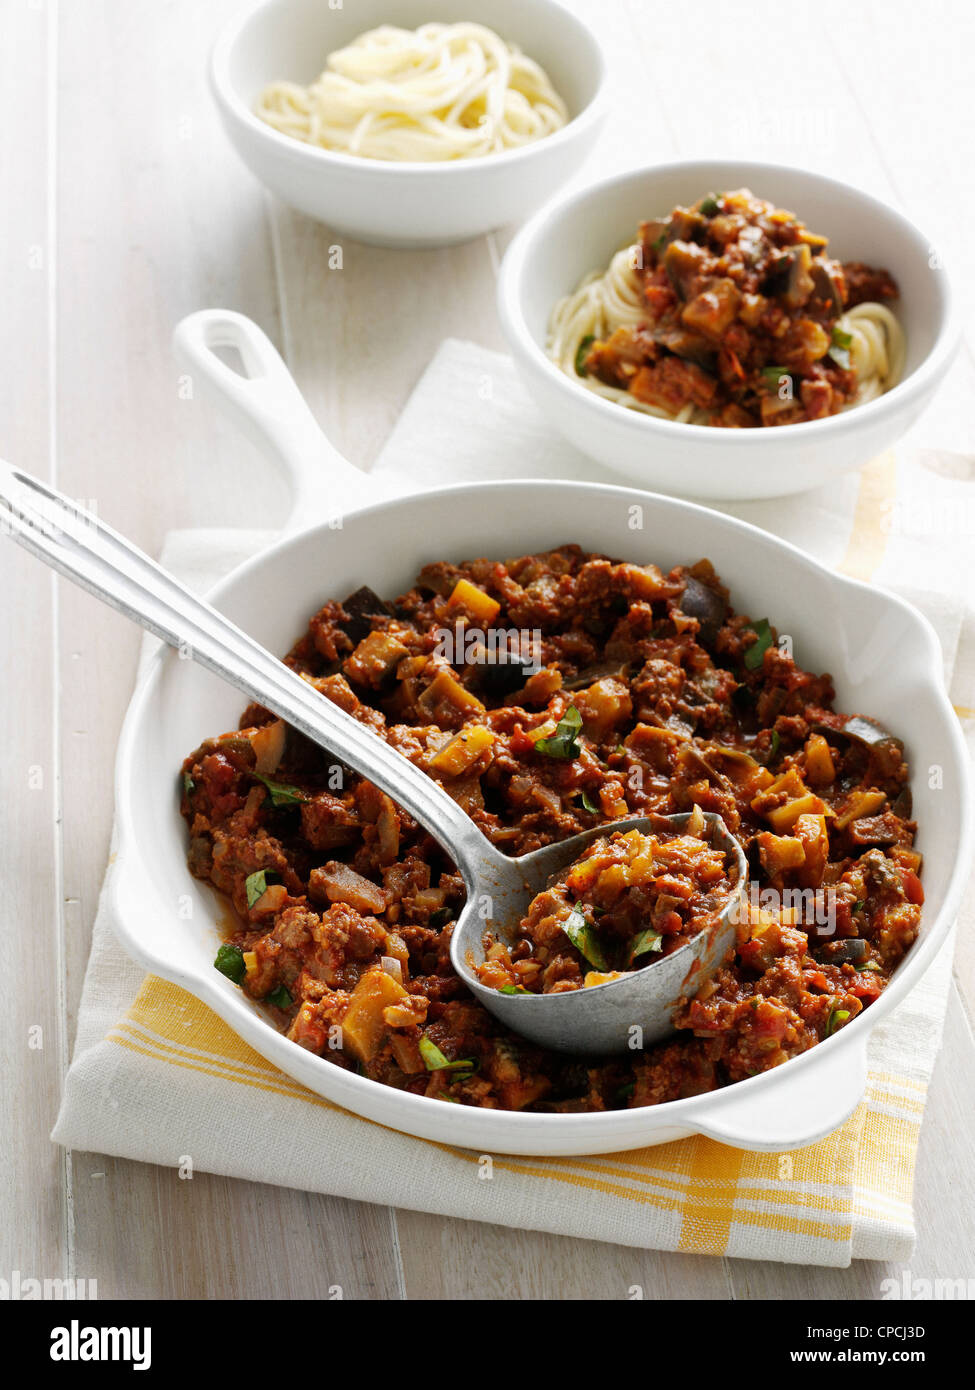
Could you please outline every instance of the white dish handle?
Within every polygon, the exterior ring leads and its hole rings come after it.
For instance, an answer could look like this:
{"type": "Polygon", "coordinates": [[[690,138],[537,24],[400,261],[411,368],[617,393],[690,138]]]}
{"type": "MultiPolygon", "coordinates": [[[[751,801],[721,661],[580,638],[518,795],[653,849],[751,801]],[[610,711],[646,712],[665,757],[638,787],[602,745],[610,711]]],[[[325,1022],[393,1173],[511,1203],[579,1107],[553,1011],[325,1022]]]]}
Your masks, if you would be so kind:
{"type": "Polygon", "coordinates": [[[697,1132],[729,1146],[753,1151],[781,1152],[813,1144],[833,1132],[848,1119],[863,1098],[867,1079],[867,1047],[869,1032],[845,1046],[817,1047],[816,1066],[808,1069],[804,1079],[788,1072],[781,1085],[759,1088],[756,1092],[732,1086],[719,1097],[709,1092],[699,1117],[692,1111],[687,1118],[697,1132]]]}
{"type": "Polygon", "coordinates": [[[327,521],[338,525],[343,511],[378,499],[374,481],[339,454],[318,425],[281,356],[264,332],[245,315],[229,310],[213,309],[194,312],[177,323],[172,342],[177,358],[191,371],[193,384],[199,384],[234,419],[243,432],[277,464],[292,492],[292,507],[282,530],[287,535],[327,521]],[[217,355],[220,348],[237,350],[246,376],[217,355]]]}

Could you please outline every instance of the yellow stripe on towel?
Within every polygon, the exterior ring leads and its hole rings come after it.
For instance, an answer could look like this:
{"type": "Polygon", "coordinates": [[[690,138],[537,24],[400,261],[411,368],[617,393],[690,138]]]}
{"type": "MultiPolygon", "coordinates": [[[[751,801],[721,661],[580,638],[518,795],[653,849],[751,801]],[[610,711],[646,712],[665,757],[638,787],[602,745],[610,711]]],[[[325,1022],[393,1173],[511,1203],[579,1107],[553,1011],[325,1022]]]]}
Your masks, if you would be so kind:
{"type": "MultiPolygon", "coordinates": [[[[675,1248],[686,1253],[724,1254],[749,1229],[810,1237],[832,1244],[850,1241],[855,1207],[875,1220],[905,1223],[909,1218],[914,1159],[925,1088],[907,1077],[871,1072],[865,1101],[841,1129],[815,1145],[783,1155],[740,1151],[699,1136],[620,1154],[574,1158],[493,1156],[493,1167],[528,1180],[557,1184],[605,1198],[654,1208],[675,1220],[675,1248]]],[[[265,1060],[194,996],[156,977],[147,977],[126,1018],[107,1036],[112,1043],[160,1065],[174,1066],[339,1113],[340,1107],[310,1091],[265,1060]]],[[[416,1139],[467,1164],[477,1164],[481,1156],[467,1149],[416,1139]]]]}

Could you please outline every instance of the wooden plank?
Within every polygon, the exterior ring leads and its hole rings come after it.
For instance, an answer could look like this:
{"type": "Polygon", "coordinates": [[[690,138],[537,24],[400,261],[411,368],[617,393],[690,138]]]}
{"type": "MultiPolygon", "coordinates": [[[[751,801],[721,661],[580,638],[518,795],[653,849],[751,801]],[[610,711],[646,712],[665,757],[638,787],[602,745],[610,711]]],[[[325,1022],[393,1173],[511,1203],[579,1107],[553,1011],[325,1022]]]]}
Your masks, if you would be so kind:
{"type": "Polygon", "coordinates": [[[582,1240],[482,1223],[445,1219],[421,1213],[400,1211],[397,1216],[403,1258],[406,1295],[409,1299],[458,1300],[626,1300],[641,1296],[647,1300],[677,1299],[720,1300],[732,1297],[728,1261],[718,1258],[640,1250],[608,1243],[582,1240]]]}
{"type": "Polygon", "coordinates": [[[74,1155],[74,1166],[79,1222],[78,1277],[97,1277],[99,1298],[234,1299],[399,1299],[402,1295],[392,1214],[388,1208],[199,1173],[183,1181],[174,1170],[96,1155],[74,1155]]]}
{"type": "Polygon", "coordinates": [[[328,437],[347,458],[364,469],[372,463],[416,384],[444,337],[466,338],[500,350],[504,347],[496,320],[490,254],[485,237],[457,247],[420,251],[378,249],[343,237],[274,201],[271,205],[287,359],[300,388],[328,437]]]}
{"type": "MultiPolygon", "coordinates": [[[[229,306],[249,314],[277,339],[278,307],[264,194],[223,141],[205,84],[205,53],[212,34],[238,6],[235,0],[199,6],[187,0],[149,8],[114,0],[87,0],[62,8],[59,149],[59,425],[62,486],[70,495],[91,499],[101,516],[153,553],[170,527],[197,524],[262,525],[284,515],[288,499],[275,492],[272,469],[210,407],[184,399],[169,341],[178,317],[199,307],[229,306]],[[92,73],[114,95],[109,103],[93,98],[92,73]]],[[[369,1242],[350,1286],[387,1295],[399,1285],[393,1226],[388,1211],[212,1177],[181,1184],[169,1170],[75,1154],[81,1179],[75,1199],[76,1272],[98,1278],[105,1293],[151,1296],[273,1296],[275,1288],[326,1297],[343,1245],[357,1251],[358,1230],[369,1242]],[[319,1249],[335,1252],[331,1271],[319,1249]]],[[[72,1010],[76,1009],[110,837],[114,747],[132,686],[139,636],[137,629],[67,584],[61,598],[60,654],[65,677],[61,709],[67,915],[67,981],[72,1010]]]]}
{"type": "MultiPolygon", "coordinates": [[[[59,904],[58,766],[54,730],[55,639],[53,577],[25,552],[5,538],[0,540],[0,645],[4,655],[4,677],[0,684],[0,720],[10,740],[0,771],[0,833],[4,909],[0,943],[5,978],[13,982],[0,1015],[0,1052],[4,1059],[0,1105],[5,1161],[0,1168],[0,1274],[60,1278],[68,1272],[70,1229],[66,1157],[46,1138],[56,1112],[65,1057],[59,904]]],[[[0,164],[6,177],[0,206],[0,236],[5,330],[0,336],[0,436],[5,458],[44,478],[50,478],[50,388],[49,319],[53,282],[45,153],[49,132],[48,80],[49,20],[44,10],[21,0],[4,11],[4,40],[0,47],[0,89],[6,97],[6,116],[0,124],[0,164]]]]}

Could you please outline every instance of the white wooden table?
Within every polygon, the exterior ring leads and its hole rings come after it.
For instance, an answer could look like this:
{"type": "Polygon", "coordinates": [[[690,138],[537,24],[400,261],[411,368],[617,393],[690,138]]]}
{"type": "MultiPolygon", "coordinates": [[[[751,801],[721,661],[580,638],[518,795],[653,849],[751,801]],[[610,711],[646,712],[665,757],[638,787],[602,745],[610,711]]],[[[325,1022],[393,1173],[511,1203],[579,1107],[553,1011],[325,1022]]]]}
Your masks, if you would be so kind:
{"type": "MultiPolygon", "coordinates": [[[[369,465],[439,341],[447,334],[501,347],[492,294],[504,233],[443,252],[390,253],[346,243],[342,271],[327,270],[328,231],[268,201],[225,144],[205,89],[205,56],[211,37],[239,0],[5,0],[0,58],[0,304],[0,448],[7,457],[97,507],[99,514],[154,553],[168,528],[192,524],[263,525],[287,510],[284,496],[268,498],[269,469],[210,409],[181,400],[168,338],[178,317],[201,306],[229,306],[253,316],[280,345],[323,426],[353,462],[369,465]]],[[[325,1296],[335,1282],[354,1298],[620,1298],[637,1282],[660,1298],[879,1297],[880,1280],[901,1270],[864,1262],[842,1272],[619,1249],[199,1175],[186,1184],[172,1171],[54,1147],[48,1138],[67,1061],[111,826],[113,753],[135,670],[138,631],[13,547],[0,542],[0,713],[7,752],[0,764],[2,920],[0,1275],[96,1277],[101,1297],[325,1296]]],[[[660,5],[641,0],[588,0],[577,5],[601,28],[618,81],[618,108],[591,170],[703,154],[778,159],[824,169],[899,203],[952,252],[975,220],[970,56],[975,46],[975,14],[966,2],[874,3],[660,5]]],[[[918,1247],[910,1269],[915,1277],[974,1275],[970,1158],[975,1146],[972,943],[960,946],[945,1043],[929,1098],[917,1174],[918,1247]]],[[[968,409],[975,385],[971,336],[936,405],[916,430],[918,440],[975,455],[968,409]]],[[[970,324],[975,290],[970,270],[958,280],[970,324]]]]}

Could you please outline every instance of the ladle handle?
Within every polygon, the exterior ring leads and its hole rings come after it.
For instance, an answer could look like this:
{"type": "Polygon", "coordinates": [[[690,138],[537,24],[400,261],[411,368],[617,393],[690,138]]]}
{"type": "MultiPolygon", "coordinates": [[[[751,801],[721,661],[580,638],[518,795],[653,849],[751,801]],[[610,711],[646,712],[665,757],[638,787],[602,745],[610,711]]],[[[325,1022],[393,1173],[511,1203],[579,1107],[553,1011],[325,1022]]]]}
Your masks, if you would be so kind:
{"type": "Polygon", "coordinates": [[[378,786],[436,837],[470,882],[471,866],[493,850],[470,819],[442,787],[384,741],[345,712],[119,534],[65,496],[0,459],[0,527],[47,564],[177,649],[181,655],[210,669],[378,786]]]}

